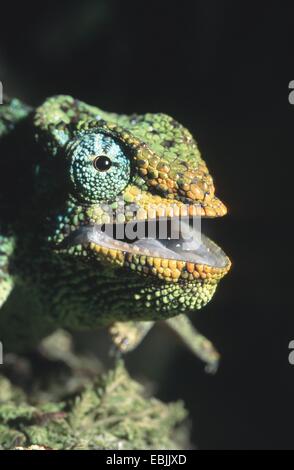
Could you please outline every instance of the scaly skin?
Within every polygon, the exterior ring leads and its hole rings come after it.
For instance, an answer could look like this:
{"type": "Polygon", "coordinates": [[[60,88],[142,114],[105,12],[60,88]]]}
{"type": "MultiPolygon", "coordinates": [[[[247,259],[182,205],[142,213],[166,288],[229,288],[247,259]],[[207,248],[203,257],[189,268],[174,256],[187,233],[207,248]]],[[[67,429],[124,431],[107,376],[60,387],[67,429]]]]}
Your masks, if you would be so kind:
{"type": "MultiPolygon", "coordinates": [[[[177,216],[223,216],[227,209],[214,193],[213,181],[190,132],[166,114],[152,114],[127,116],[108,113],[67,96],[57,96],[47,99],[38,109],[33,109],[16,100],[7,100],[0,108],[0,154],[2,168],[0,179],[0,305],[0,337],[6,349],[20,350],[27,346],[31,347],[42,337],[57,327],[76,329],[109,326],[115,343],[122,350],[131,349],[137,344],[156,320],[165,320],[199,356],[212,365],[219,359],[211,344],[194,330],[183,314],[202,307],[212,298],[219,280],[229,271],[231,261],[226,257],[222,267],[172,258],[157,251],[141,250],[115,242],[108,247],[92,239],[71,242],[82,227],[104,224],[166,218],[171,219],[177,216]],[[109,205],[116,213],[109,213],[109,205]]],[[[211,251],[217,246],[210,241],[211,251]]]]}

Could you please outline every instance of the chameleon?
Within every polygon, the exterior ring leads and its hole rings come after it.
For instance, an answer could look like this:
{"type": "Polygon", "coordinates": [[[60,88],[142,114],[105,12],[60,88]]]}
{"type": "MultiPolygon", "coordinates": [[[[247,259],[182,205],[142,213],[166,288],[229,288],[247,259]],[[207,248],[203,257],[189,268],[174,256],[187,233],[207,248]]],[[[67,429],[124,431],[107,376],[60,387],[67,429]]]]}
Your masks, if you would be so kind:
{"type": "Polygon", "coordinates": [[[126,115],[107,112],[67,95],[58,95],[46,99],[40,106],[34,108],[15,98],[5,98],[0,108],[0,335],[5,350],[18,351],[33,347],[43,338],[59,327],[72,331],[107,327],[117,351],[130,351],[138,345],[156,321],[161,321],[176,333],[197,356],[213,370],[220,356],[210,341],[194,328],[187,314],[203,307],[211,300],[219,282],[230,269],[231,261],[219,246],[203,234],[197,244],[192,220],[222,216],[227,213],[227,208],[216,195],[213,181],[192,134],[173,118],[163,113],[126,115]],[[139,227],[143,234],[153,224],[153,236],[135,237],[139,227]],[[158,227],[166,221],[166,237],[158,237],[158,227]]]}

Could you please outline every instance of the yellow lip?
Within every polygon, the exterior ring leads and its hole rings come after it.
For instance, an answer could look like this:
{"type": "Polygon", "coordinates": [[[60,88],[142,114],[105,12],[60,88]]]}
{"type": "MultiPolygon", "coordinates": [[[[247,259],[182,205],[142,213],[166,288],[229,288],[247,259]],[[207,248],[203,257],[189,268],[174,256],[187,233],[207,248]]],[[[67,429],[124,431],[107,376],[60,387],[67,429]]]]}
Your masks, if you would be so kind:
{"type": "Polygon", "coordinates": [[[142,220],[151,219],[159,217],[218,217],[226,215],[227,209],[220,199],[215,196],[214,195],[201,201],[199,200],[179,199],[168,196],[163,196],[139,189],[136,185],[129,185],[124,192],[123,199],[126,204],[133,204],[137,207],[136,216],[129,214],[127,210],[125,216],[125,221],[134,220],[134,216],[138,220],[142,220]]]}
{"type": "Polygon", "coordinates": [[[217,283],[221,278],[225,276],[230,269],[231,265],[229,258],[226,258],[226,265],[223,267],[215,267],[202,264],[159,257],[155,257],[123,251],[119,249],[110,248],[93,243],[89,243],[89,247],[93,254],[100,260],[127,267],[138,274],[156,277],[167,282],[190,281],[204,281],[217,283]]]}

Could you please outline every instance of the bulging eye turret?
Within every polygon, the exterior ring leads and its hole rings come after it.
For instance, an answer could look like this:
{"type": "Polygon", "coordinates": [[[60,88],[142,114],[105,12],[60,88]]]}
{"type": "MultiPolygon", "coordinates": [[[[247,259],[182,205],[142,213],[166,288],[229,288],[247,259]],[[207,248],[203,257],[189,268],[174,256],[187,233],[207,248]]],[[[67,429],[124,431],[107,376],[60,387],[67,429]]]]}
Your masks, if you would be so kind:
{"type": "Polygon", "coordinates": [[[77,199],[89,204],[104,201],[113,201],[124,189],[130,181],[131,169],[131,164],[129,156],[123,144],[111,136],[106,134],[100,129],[90,129],[92,130],[78,132],[75,137],[66,145],[66,152],[70,168],[70,177],[74,194],[77,199]]]}

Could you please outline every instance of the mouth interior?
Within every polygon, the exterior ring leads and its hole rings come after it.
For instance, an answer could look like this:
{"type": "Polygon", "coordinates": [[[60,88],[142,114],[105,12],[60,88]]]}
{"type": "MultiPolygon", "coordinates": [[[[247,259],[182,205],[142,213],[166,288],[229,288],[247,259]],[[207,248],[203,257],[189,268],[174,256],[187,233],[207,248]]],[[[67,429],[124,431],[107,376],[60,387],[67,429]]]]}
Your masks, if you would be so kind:
{"type": "Polygon", "coordinates": [[[199,223],[195,223],[195,219],[174,219],[167,219],[164,226],[162,220],[157,219],[149,221],[130,222],[127,224],[110,224],[83,226],[78,229],[69,235],[66,240],[66,246],[82,245],[87,246],[92,243],[112,249],[119,250],[124,252],[162,258],[179,260],[189,262],[207,265],[219,268],[225,267],[227,263],[227,258],[223,250],[201,232],[201,227],[199,223]]]}

